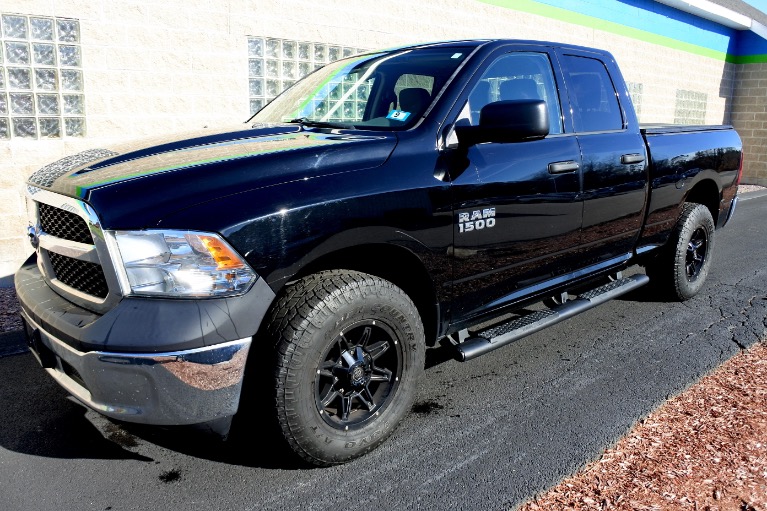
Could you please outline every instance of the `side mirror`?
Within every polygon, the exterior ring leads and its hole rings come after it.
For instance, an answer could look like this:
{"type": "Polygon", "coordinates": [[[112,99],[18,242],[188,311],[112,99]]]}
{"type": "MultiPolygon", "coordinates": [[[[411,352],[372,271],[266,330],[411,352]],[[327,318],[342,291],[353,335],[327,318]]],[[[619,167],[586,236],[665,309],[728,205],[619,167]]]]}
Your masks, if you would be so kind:
{"type": "Polygon", "coordinates": [[[455,126],[455,132],[461,145],[468,146],[486,142],[496,142],[503,143],[542,139],[549,134],[549,117],[545,101],[525,99],[493,102],[486,105],[480,110],[479,126],[455,126]]]}

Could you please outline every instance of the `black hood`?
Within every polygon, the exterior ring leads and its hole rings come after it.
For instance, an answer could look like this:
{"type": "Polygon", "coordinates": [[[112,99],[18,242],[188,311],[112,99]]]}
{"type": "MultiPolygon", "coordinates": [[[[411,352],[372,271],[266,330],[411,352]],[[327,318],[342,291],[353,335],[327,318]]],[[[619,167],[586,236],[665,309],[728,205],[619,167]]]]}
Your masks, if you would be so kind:
{"type": "Polygon", "coordinates": [[[107,149],[94,149],[65,158],[43,168],[30,177],[28,183],[86,201],[94,207],[105,228],[135,228],[152,226],[165,216],[196,204],[251,190],[343,172],[375,167],[384,163],[396,144],[396,135],[388,134],[327,130],[306,130],[297,125],[260,125],[249,129],[205,131],[161,139],[148,140],[107,149]]]}

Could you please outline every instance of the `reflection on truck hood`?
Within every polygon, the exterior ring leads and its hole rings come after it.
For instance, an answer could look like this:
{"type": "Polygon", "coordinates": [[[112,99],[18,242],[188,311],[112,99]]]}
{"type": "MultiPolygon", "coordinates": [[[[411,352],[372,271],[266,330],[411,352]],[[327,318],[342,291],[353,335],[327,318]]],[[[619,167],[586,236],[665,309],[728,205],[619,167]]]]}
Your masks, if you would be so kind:
{"type": "Polygon", "coordinates": [[[149,140],[107,149],[90,150],[62,159],[35,172],[28,180],[31,184],[85,200],[98,212],[105,227],[147,226],[174,211],[202,202],[249,190],[314,178],[328,174],[375,167],[385,162],[396,144],[396,137],[392,134],[372,134],[334,130],[305,130],[296,125],[258,125],[248,129],[205,131],[170,138],[149,140]],[[356,144],[353,151],[348,150],[350,144],[356,144]]]}

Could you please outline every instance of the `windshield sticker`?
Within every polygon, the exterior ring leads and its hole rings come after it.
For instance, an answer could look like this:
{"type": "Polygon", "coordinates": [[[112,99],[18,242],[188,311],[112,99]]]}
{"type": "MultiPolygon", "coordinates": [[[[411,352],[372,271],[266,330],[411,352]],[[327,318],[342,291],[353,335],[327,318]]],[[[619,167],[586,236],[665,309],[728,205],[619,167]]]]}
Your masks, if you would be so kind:
{"type": "Polygon", "coordinates": [[[399,110],[393,110],[385,117],[388,119],[400,121],[404,121],[410,116],[410,112],[407,112],[399,110]]]}
{"type": "Polygon", "coordinates": [[[462,53],[454,53],[451,58],[454,59],[460,58],[462,55],[462,53]]]}

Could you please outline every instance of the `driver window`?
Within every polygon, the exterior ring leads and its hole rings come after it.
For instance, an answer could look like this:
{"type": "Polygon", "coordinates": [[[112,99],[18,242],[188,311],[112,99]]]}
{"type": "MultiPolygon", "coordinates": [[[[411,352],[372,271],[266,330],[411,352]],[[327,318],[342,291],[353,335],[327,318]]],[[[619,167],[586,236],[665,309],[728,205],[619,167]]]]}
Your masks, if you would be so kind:
{"type": "Polygon", "coordinates": [[[549,114],[550,134],[563,134],[562,122],[556,86],[550,62],[548,56],[543,53],[520,52],[503,55],[490,65],[469,95],[468,104],[469,118],[472,125],[479,125],[479,114],[482,107],[491,102],[524,99],[541,99],[546,102],[549,114]]]}

